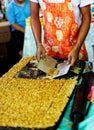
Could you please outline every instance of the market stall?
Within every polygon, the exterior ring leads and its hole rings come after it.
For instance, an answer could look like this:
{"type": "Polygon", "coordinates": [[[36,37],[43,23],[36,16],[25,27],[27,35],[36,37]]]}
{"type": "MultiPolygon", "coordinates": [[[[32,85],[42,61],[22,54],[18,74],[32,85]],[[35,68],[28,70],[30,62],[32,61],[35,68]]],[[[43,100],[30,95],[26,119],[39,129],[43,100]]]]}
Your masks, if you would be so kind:
{"type": "MultiPolygon", "coordinates": [[[[62,76],[62,74],[60,77],[54,78],[54,74],[57,75],[59,71],[57,71],[57,67],[64,61],[59,59],[55,59],[57,62],[56,66],[53,67],[55,68],[51,68],[46,73],[42,71],[38,68],[38,63],[35,57],[36,50],[36,46],[32,32],[30,24],[30,18],[28,18],[27,21],[23,51],[23,58],[16,64],[6,73],[0,78],[0,129],[5,130],[40,130],[77,130],[75,129],[82,130],[89,130],[89,129],[93,130],[94,124],[94,112],[93,114],[94,106],[94,102],[93,104],[94,98],[94,72],[92,72],[93,68],[92,63],[91,64],[92,59],[88,61],[81,61],[79,60],[75,66],[70,68],[68,72],[62,76]],[[73,110],[77,110],[78,109],[77,113],[81,115],[80,121],[77,117],[77,121],[71,119],[71,113],[75,114],[73,110]],[[78,103],[76,107],[75,102],[78,101],[78,103]],[[76,122],[76,126],[73,128],[73,124],[75,124],[76,122]],[[92,78],[92,82],[91,81],[92,78]],[[84,85],[83,82],[84,81],[84,85]]],[[[92,53],[88,53],[90,59],[92,53]]],[[[88,37],[92,34],[89,32],[88,37]]],[[[92,43],[90,42],[89,46],[91,46],[93,42],[92,43]]],[[[93,22],[90,26],[94,26],[93,22]]],[[[91,38],[90,38],[85,40],[91,40],[91,38]]]]}

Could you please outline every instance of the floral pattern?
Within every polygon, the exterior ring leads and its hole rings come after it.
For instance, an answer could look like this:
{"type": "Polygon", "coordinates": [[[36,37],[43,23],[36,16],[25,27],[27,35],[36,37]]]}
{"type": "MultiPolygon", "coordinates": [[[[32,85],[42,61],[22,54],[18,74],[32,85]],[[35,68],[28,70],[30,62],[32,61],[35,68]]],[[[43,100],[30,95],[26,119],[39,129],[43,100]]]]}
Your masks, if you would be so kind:
{"type": "Polygon", "coordinates": [[[64,22],[62,18],[58,17],[55,17],[54,24],[55,24],[57,28],[61,28],[64,22]]]}
{"type": "MultiPolygon", "coordinates": [[[[44,19],[45,23],[43,23],[47,26],[44,26],[44,46],[46,50],[48,55],[50,55],[54,57],[64,58],[64,59],[68,57],[69,52],[72,50],[75,45],[77,41],[78,27],[78,25],[74,14],[72,5],[71,0],[65,0],[65,2],[63,3],[49,3],[48,0],[43,0],[43,11],[44,19]]],[[[83,45],[81,50],[80,51],[81,54],[79,54],[80,59],[86,60],[87,58],[87,54],[86,50],[85,45],[83,45]]]]}

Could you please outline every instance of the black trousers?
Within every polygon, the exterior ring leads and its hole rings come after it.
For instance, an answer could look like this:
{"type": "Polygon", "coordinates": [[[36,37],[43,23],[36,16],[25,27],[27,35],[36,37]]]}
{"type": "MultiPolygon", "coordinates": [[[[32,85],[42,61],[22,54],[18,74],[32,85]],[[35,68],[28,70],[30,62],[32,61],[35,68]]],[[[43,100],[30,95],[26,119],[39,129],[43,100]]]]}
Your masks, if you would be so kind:
{"type": "Polygon", "coordinates": [[[23,49],[24,37],[24,33],[23,33],[19,31],[15,30],[16,31],[11,32],[11,39],[9,43],[7,44],[8,58],[11,66],[12,66],[18,62],[22,57],[18,54],[19,51],[23,49]]]}

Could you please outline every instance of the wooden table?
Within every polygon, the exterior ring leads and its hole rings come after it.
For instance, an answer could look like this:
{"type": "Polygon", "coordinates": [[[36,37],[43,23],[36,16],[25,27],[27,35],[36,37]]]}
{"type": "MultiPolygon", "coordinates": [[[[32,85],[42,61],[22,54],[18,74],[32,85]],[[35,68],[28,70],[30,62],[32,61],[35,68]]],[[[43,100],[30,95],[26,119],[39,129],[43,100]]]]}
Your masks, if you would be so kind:
{"type": "Polygon", "coordinates": [[[9,22],[7,21],[2,20],[1,22],[0,20],[0,27],[9,26],[9,22]]]}
{"type": "Polygon", "coordinates": [[[9,42],[11,37],[10,28],[9,22],[7,21],[2,20],[1,22],[0,20],[0,57],[7,57],[7,53],[6,44],[7,43],[9,42]]]}

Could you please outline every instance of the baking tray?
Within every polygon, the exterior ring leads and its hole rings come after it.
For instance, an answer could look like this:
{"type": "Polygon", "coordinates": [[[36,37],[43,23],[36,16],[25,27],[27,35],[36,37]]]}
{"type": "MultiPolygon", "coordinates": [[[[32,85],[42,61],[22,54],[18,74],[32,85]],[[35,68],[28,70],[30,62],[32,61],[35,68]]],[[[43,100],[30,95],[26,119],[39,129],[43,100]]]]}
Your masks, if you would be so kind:
{"type": "MultiPolygon", "coordinates": [[[[37,64],[35,58],[32,62],[31,60],[27,65],[26,63],[26,66],[21,69],[14,77],[17,78],[22,78],[37,79],[42,79],[47,76],[48,76],[48,75],[40,70],[37,69],[37,64]]],[[[76,76],[78,76],[78,80],[79,79],[83,71],[85,66],[85,62],[80,60],[75,66],[75,68],[73,67],[71,67],[71,68],[67,74],[63,76],[59,77],[59,79],[66,78],[72,78],[76,76]],[[76,70],[74,69],[76,68],[76,70]],[[77,71],[78,70],[80,71],[77,71]]],[[[69,98],[69,100],[67,104],[66,102],[66,106],[60,117],[60,118],[56,124],[52,127],[51,127],[44,129],[40,128],[42,129],[31,128],[33,129],[28,128],[24,128],[16,127],[18,128],[10,127],[0,127],[0,130],[57,130],[58,127],[60,123],[61,119],[62,119],[67,106],[68,106],[68,105],[73,93],[72,93],[69,98]]],[[[59,63],[60,63],[63,61],[59,59],[58,62],[59,63]]]]}
{"type": "MultiPolygon", "coordinates": [[[[18,78],[22,78],[37,79],[43,79],[47,77],[48,79],[48,75],[51,79],[51,76],[50,76],[37,68],[37,63],[35,59],[34,60],[29,62],[26,66],[19,71],[14,77],[18,78]]],[[[78,80],[81,75],[85,67],[85,61],[79,60],[75,66],[70,68],[69,72],[65,75],[58,77],[60,78],[56,78],[54,79],[58,79],[67,78],[65,79],[71,78],[75,76],[78,76],[78,80]]],[[[60,59],[55,59],[59,62],[57,63],[62,63],[62,60],[60,59]]]]}

